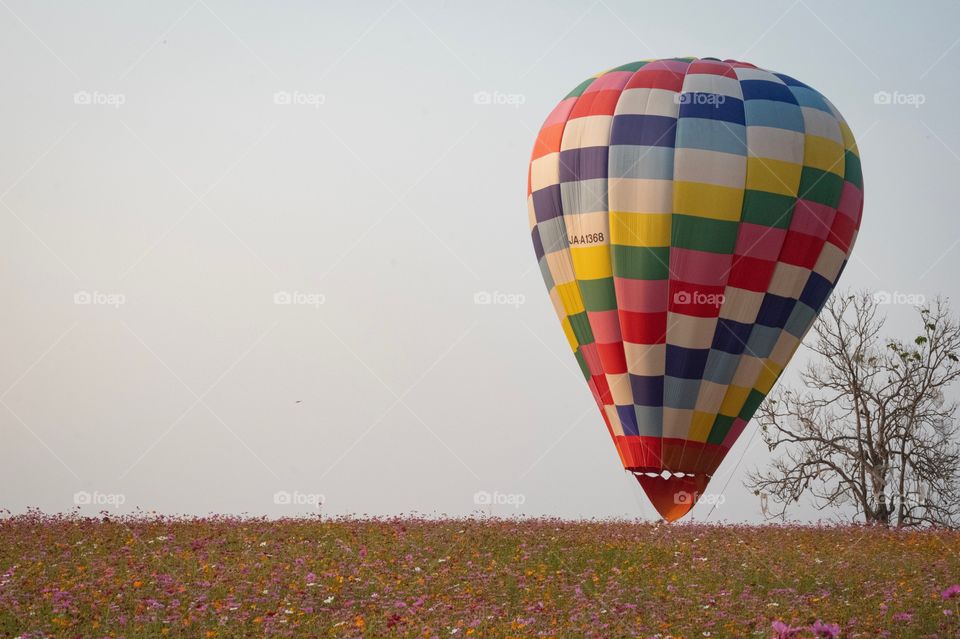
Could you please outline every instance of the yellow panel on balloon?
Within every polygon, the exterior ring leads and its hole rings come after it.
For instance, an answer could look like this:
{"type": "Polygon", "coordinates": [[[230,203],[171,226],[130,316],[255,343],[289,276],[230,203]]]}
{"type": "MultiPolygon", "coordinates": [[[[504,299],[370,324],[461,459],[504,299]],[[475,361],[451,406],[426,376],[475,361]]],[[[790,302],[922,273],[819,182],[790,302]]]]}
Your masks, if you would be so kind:
{"type": "Polygon", "coordinates": [[[689,433],[687,439],[691,441],[706,442],[716,417],[715,414],[697,411],[694,411],[689,433]]]}
{"type": "Polygon", "coordinates": [[[556,288],[562,301],[567,314],[572,315],[585,311],[579,288],[576,280],[562,284],[557,284],[556,288]]]}
{"type": "Polygon", "coordinates": [[[661,247],[670,245],[671,221],[671,215],[659,213],[643,213],[621,212],[611,211],[610,216],[610,240],[612,244],[641,247],[661,247]]]}
{"type": "Polygon", "coordinates": [[[728,221],[739,221],[743,202],[743,190],[729,187],[691,182],[674,182],[674,209],[675,213],[728,221]]]}
{"type": "Polygon", "coordinates": [[[756,158],[752,157],[747,160],[748,166],[746,184],[747,189],[774,193],[794,197],[800,182],[802,166],[798,164],[765,158],[756,158]]]}
{"type": "Polygon", "coordinates": [[[844,173],[844,147],[834,141],[821,137],[808,135],[805,140],[804,159],[804,165],[841,175],[844,173]]]}
{"type": "Polygon", "coordinates": [[[771,360],[765,360],[762,368],[755,384],[755,388],[762,393],[769,393],[773,385],[776,381],[781,371],[781,367],[771,360]]]}
{"type": "Polygon", "coordinates": [[[612,276],[612,270],[609,247],[605,245],[586,247],[575,247],[570,249],[573,261],[575,274],[578,280],[600,279],[612,276]]]}

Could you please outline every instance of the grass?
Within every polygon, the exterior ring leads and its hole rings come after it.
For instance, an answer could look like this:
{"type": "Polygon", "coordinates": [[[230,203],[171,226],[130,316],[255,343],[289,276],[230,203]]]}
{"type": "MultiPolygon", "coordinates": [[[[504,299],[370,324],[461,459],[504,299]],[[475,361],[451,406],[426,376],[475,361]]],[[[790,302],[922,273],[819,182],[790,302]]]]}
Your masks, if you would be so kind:
{"type": "Polygon", "coordinates": [[[906,532],[856,527],[673,525],[610,521],[509,520],[343,519],[138,518],[51,516],[33,513],[0,519],[0,637],[138,638],[169,637],[559,637],[960,637],[960,594],[947,589],[960,581],[960,532],[927,530],[906,532]]]}

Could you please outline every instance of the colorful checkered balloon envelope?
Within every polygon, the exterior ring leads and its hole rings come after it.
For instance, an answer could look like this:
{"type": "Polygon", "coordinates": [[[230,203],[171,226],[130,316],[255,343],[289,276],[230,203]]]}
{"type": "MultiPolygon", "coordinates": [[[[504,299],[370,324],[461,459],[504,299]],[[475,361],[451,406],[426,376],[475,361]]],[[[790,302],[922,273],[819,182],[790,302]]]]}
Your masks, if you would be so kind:
{"type": "Polygon", "coordinates": [[[835,107],[816,90],[791,77],[732,60],[678,58],[629,63],[586,80],[565,97],[548,116],[536,140],[529,167],[528,206],[534,248],[552,303],[624,466],[635,475],[661,516],[672,522],[688,512],[793,355],[842,273],[860,225],[863,201],[860,161],[853,134],[835,107]]]}

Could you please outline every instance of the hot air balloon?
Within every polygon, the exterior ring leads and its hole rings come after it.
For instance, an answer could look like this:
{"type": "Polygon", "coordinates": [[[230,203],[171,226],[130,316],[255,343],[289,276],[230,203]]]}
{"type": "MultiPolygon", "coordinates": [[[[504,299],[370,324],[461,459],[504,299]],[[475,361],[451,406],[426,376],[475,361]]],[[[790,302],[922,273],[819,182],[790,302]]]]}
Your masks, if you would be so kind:
{"type": "Polygon", "coordinates": [[[853,134],[835,107],[820,93],[794,78],[733,60],[679,58],[633,62],[599,74],[578,85],[551,111],[536,139],[528,172],[528,210],[534,248],[553,306],[625,469],[633,473],[659,513],[669,522],[686,515],[792,357],[842,274],[859,227],[863,202],[861,166],[853,134]]]}

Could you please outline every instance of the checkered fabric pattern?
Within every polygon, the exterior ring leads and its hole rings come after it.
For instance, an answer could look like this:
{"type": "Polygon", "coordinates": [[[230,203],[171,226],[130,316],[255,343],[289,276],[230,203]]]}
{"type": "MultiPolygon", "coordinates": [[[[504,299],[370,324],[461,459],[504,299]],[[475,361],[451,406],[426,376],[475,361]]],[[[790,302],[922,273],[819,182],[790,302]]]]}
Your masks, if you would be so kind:
{"type": "Polygon", "coordinates": [[[547,118],[537,138],[529,167],[528,206],[533,245],[552,303],[625,468],[638,473],[682,473],[710,477],[777,380],[832,291],[848,259],[861,219],[863,195],[859,155],[852,133],[834,106],[815,90],[791,77],[732,60],[681,58],[629,63],[588,79],[566,96],[547,118]]]}

